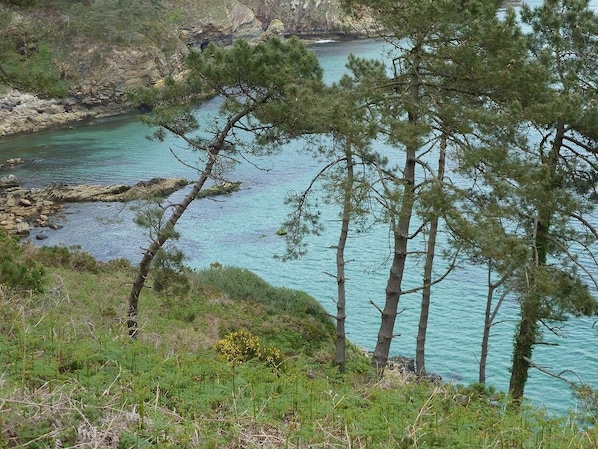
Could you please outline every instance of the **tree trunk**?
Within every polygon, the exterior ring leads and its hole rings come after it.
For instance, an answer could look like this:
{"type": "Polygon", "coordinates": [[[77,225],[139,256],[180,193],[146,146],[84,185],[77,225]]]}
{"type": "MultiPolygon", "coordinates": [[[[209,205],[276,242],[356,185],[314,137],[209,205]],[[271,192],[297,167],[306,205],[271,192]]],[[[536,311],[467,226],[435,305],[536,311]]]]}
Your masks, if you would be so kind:
{"type": "Polygon", "coordinates": [[[127,325],[130,338],[136,338],[138,331],[138,302],[140,294],[144,286],[153,260],[156,255],[170,237],[176,224],[191,202],[195,199],[207,180],[210,176],[214,165],[217,159],[218,149],[213,149],[209,154],[209,159],[200,176],[193,186],[192,190],[186,195],[182,202],[175,207],[169,219],[165,228],[145,251],[142,259],[139,265],[137,275],[131,290],[128,301],[128,314],[127,325]]]}
{"type": "Polygon", "coordinates": [[[350,146],[350,142],[346,142],[346,161],[347,173],[346,184],[344,190],[343,208],[341,226],[341,230],[338,243],[336,256],[337,270],[337,296],[336,337],[336,363],[341,373],[345,373],[346,361],[345,351],[346,341],[345,325],[346,315],[346,284],[344,252],[348,235],[352,203],[353,184],[354,182],[353,160],[350,146]]]}
{"type": "Polygon", "coordinates": [[[135,338],[138,333],[138,302],[140,294],[144,286],[153,260],[158,252],[169,239],[176,224],[191,202],[195,199],[207,180],[211,175],[219,154],[226,145],[226,138],[240,120],[253,111],[258,105],[267,101],[271,94],[267,92],[261,100],[248,105],[242,110],[227,120],[226,124],[218,133],[211,143],[200,148],[194,141],[184,137],[175,129],[164,124],[160,125],[174,134],[184,138],[187,143],[197,149],[206,151],[208,159],[198,179],[191,190],[185,197],[174,209],[164,229],[150,245],[144,253],[142,260],[139,265],[138,271],[129,296],[128,305],[127,327],[130,337],[135,338]]]}
{"type": "Polygon", "coordinates": [[[537,291],[533,291],[536,287],[535,275],[538,271],[546,266],[548,253],[550,225],[554,207],[547,198],[551,197],[552,191],[558,187],[555,178],[560,152],[563,142],[565,128],[562,123],[558,123],[556,129],[556,135],[547,158],[542,162],[546,169],[543,181],[545,197],[541,199],[538,208],[538,213],[534,229],[535,234],[533,262],[531,271],[531,292],[523,296],[521,304],[521,316],[515,339],[511,375],[509,387],[509,395],[511,399],[511,407],[519,409],[524,393],[524,388],[528,377],[529,363],[526,359],[531,360],[533,347],[537,344],[539,329],[538,324],[542,299],[537,291]]]}
{"type": "MultiPolygon", "coordinates": [[[[393,223],[394,253],[385,291],[385,305],[381,315],[381,322],[376,345],[371,361],[371,365],[379,377],[387,364],[391,345],[394,334],[394,329],[402,288],[402,283],[406,262],[410,226],[415,200],[415,175],[417,144],[410,139],[406,147],[406,157],[403,175],[403,196],[399,214],[398,224],[393,223]]],[[[420,52],[417,47],[412,50],[414,59],[410,84],[410,94],[413,107],[408,116],[408,120],[414,130],[418,122],[418,116],[415,110],[419,100],[419,92],[420,88],[418,72],[419,68],[420,52]]]]}
{"type": "MultiPolygon", "coordinates": [[[[425,346],[428,322],[431,294],[432,272],[435,254],[435,249],[438,230],[439,219],[437,210],[433,210],[431,219],[424,271],[422,297],[419,322],[416,343],[416,358],[415,363],[417,376],[423,376],[426,374],[425,363],[425,346]]],[[[444,176],[446,153],[446,135],[443,134],[440,145],[438,167],[437,182],[442,186],[444,176]]]]}
{"type": "Polygon", "coordinates": [[[536,294],[532,294],[523,298],[521,308],[521,318],[515,338],[513,358],[513,362],[509,387],[509,393],[513,407],[518,408],[523,398],[525,385],[528,377],[529,365],[527,359],[531,359],[533,348],[537,342],[538,332],[539,306],[540,300],[536,294]]]}
{"type": "Polygon", "coordinates": [[[481,384],[485,384],[486,380],[486,368],[489,345],[489,339],[492,322],[492,313],[491,315],[493,296],[495,287],[492,285],[488,285],[488,290],[485,314],[483,336],[481,346],[481,352],[479,366],[479,377],[478,382],[481,384]]]}

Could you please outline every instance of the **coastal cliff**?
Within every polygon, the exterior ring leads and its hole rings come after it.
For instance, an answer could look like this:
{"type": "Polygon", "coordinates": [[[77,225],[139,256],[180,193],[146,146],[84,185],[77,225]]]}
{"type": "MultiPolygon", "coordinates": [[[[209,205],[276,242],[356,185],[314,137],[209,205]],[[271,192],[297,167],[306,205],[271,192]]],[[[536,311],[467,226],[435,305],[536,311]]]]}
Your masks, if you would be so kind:
{"type": "Polygon", "coordinates": [[[0,136],[31,132],[80,120],[125,112],[128,108],[126,92],[132,87],[152,85],[166,76],[173,76],[181,72],[185,56],[192,49],[200,49],[211,42],[224,47],[239,38],[255,41],[273,36],[285,37],[292,36],[309,39],[330,38],[352,38],[368,36],[376,27],[365,15],[357,19],[341,10],[340,0],[234,0],[226,1],[156,0],[118,0],[108,8],[109,2],[82,1],[74,6],[66,6],[69,2],[33,2],[30,7],[4,6],[0,1],[0,15],[7,24],[1,32],[3,40],[11,45],[8,49],[24,59],[33,58],[44,46],[49,46],[57,80],[68,86],[62,98],[32,93],[18,83],[5,83],[0,90],[0,136]]]}

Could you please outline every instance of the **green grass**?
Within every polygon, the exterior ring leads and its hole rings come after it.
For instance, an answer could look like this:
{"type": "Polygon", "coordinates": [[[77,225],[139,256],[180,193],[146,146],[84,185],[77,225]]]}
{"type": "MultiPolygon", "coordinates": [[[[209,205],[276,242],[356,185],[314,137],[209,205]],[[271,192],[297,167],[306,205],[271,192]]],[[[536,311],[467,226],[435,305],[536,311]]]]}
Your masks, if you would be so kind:
{"type": "Polygon", "coordinates": [[[44,263],[47,277],[44,293],[17,292],[0,288],[0,448],[41,448],[68,447],[139,448],[571,448],[597,447],[598,435],[592,426],[581,428],[577,418],[551,419],[531,408],[517,415],[504,412],[503,397],[490,390],[409,382],[398,373],[389,373],[380,382],[366,383],[368,361],[360,351],[349,347],[348,373],[340,376],[333,364],[334,330],[319,304],[304,293],[272,287],[249,271],[233,268],[217,268],[189,274],[190,288],[186,296],[176,296],[145,289],[140,299],[140,337],[132,342],[126,335],[126,300],[134,269],[122,260],[103,265],[82,254],[60,248],[27,255],[44,263]],[[216,343],[239,329],[259,337],[261,345],[281,349],[284,365],[274,366],[257,357],[232,365],[216,351],[216,343]]]}

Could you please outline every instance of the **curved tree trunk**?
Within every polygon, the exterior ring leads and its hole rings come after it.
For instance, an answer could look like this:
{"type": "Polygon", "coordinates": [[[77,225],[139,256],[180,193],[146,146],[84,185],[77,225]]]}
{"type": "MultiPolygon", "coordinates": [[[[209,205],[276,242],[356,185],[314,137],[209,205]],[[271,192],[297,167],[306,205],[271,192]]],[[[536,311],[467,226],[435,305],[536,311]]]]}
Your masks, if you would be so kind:
{"type": "Polygon", "coordinates": [[[209,159],[200,176],[193,186],[192,190],[187,194],[181,203],[177,204],[164,229],[145,251],[142,259],[139,265],[137,275],[131,290],[128,301],[128,311],[127,324],[129,336],[135,338],[138,332],[138,303],[140,294],[144,286],[153,260],[156,255],[170,237],[175,226],[178,221],[192,201],[196,198],[198,194],[211,174],[212,170],[217,158],[218,150],[213,150],[209,154],[209,159]]]}
{"type": "Polygon", "coordinates": [[[130,292],[128,302],[127,325],[129,336],[133,338],[137,337],[138,331],[138,303],[140,294],[145,284],[153,260],[158,252],[170,238],[176,224],[187,208],[196,197],[211,175],[215,164],[220,153],[226,145],[226,138],[240,120],[253,111],[259,104],[268,100],[271,94],[266,94],[261,101],[247,105],[244,109],[228,119],[225,126],[221,129],[210,143],[200,148],[194,141],[187,138],[175,129],[163,124],[164,128],[181,137],[191,146],[207,152],[208,159],[198,179],[193,186],[191,190],[185,197],[182,202],[176,205],[164,228],[146,250],[139,265],[137,275],[130,292]]]}

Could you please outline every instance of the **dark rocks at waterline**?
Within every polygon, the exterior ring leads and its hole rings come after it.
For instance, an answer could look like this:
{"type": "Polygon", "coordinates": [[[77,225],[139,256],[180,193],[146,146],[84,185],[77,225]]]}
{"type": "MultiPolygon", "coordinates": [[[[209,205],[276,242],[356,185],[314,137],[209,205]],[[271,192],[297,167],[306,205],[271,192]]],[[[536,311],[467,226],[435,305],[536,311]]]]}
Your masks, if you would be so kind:
{"type": "Polygon", "coordinates": [[[461,382],[463,378],[461,374],[456,372],[450,372],[448,376],[449,380],[453,382],[461,382]]]}
{"type": "Polygon", "coordinates": [[[432,373],[426,373],[419,376],[416,374],[415,359],[403,356],[392,356],[388,360],[386,369],[399,373],[409,380],[418,381],[424,380],[435,384],[439,384],[443,382],[442,376],[432,373]]]}
{"type": "Polygon", "coordinates": [[[411,373],[415,374],[415,359],[403,356],[393,356],[388,359],[387,366],[388,369],[399,370],[404,372],[411,373]]]}
{"type": "MultiPolygon", "coordinates": [[[[19,165],[25,164],[25,160],[21,158],[12,158],[0,163],[0,169],[9,168],[13,168],[19,165]]],[[[9,177],[12,176],[14,177],[14,175],[9,175],[9,177]]]]}

